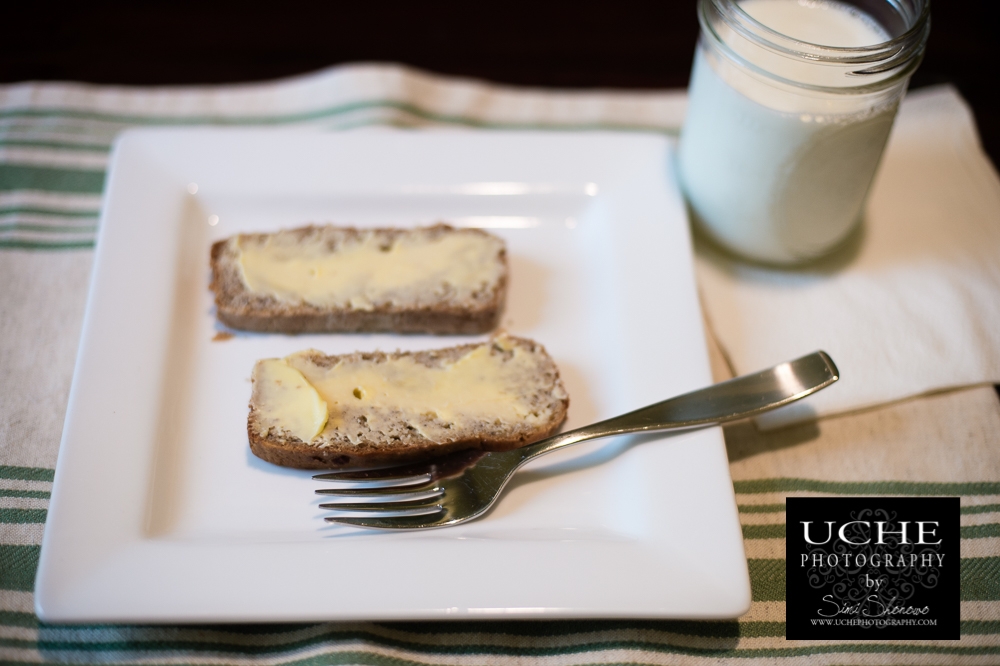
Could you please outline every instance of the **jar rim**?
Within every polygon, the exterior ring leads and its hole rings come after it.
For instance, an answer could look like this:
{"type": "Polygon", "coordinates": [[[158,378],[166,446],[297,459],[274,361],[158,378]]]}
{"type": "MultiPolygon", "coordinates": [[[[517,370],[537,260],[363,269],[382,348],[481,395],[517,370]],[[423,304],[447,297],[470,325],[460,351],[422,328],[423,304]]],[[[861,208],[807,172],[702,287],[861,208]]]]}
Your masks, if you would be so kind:
{"type": "Polygon", "coordinates": [[[758,46],[794,59],[822,65],[830,64],[858,68],[845,72],[849,77],[857,77],[858,86],[841,87],[815,86],[791,81],[787,82],[798,86],[833,92],[845,92],[868,88],[882,88],[912,74],[921,61],[930,27],[930,0],[912,0],[911,5],[918,11],[906,13],[904,3],[887,0],[898,11],[907,29],[897,36],[880,43],[862,47],[842,47],[816,44],[791,37],[771,28],[754,18],[741,7],[738,0],[699,0],[699,20],[703,31],[713,36],[717,44],[723,47],[729,57],[771,78],[780,78],[753,65],[730,48],[709,19],[708,12],[712,11],[735,33],[758,46]],[[872,75],[887,75],[874,82],[865,81],[872,75]]]}

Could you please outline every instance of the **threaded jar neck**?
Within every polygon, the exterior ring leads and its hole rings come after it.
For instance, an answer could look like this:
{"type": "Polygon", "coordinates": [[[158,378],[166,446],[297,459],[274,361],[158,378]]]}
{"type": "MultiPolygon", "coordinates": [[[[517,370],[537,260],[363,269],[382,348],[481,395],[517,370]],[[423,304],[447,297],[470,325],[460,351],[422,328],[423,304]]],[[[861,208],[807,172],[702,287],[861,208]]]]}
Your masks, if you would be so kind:
{"type": "Polygon", "coordinates": [[[777,31],[751,16],[737,0],[699,0],[699,18],[705,43],[739,67],[783,85],[827,93],[856,94],[883,90],[907,79],[921,62],[930,28],[930,0],[841,0],[840,5],[869,18],[890,37],[876,44],[861,46],[831,46],[804,41],[777,31]]]}

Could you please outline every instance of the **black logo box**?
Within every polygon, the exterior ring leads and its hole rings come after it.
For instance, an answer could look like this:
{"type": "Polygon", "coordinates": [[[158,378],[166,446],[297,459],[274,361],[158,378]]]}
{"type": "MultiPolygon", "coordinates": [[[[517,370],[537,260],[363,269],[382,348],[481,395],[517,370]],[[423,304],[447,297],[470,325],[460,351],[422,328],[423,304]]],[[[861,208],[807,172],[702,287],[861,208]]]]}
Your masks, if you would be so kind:
{"type": "Polygon", "coordinates": [[[786,498],[786,639],[948,640],[960,638],[960,498],[853,497],[849,498],[786,498]]]}

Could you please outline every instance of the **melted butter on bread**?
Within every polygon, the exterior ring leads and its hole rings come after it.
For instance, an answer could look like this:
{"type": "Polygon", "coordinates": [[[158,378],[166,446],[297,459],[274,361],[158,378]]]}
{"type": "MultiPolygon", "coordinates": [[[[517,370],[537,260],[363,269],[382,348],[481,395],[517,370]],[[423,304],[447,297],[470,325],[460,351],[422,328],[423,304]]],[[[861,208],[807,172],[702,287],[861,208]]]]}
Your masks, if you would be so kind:
{"type": "MultiPolygon", "coordinates": [[[[255,395],[272,395],[272,390],[260,385],[267,378],[277,377],[274,367],[279,363],[304,379],[327,408],[329,416],[321,431],[301,440],[322,447],[324,439],[336,439],[358,444],[374,433],[387,433],[401,421],[414,433],[432,441],[444,441],[480,424],[501,427],[516,423],[534,427],[552,420],[551,410],[541,409],[525,395],[524,388],[538,372],[539,357],[521,345],[515,345],[505,336],[499,336],[488,342],[472,346],[458,357],[433,359],[423,362],[410,355],[381,357],[378,361],[357,357],[343,357],[332,365],[323,362],[327,357],[315,350],[299,351],[284,358],[258,362],[254,377],[255,395]]],[[[256,403],[256,410],[269,410],[259,422],[271,425],[298,422],[312,407],[294,401],[292,392],[284,390],[281,400],[271,398],[256,403]]],[[[308,392],[301,392],[301,399],[311,404],[312,398],[308,392]]]]}
{"type": "Polygon", "coordinates": [[[555,364],[542,345],[532,340],[503,334],[490,341],[421,351],[361,352],[330,356],[311,349],[269,361],[299,373],[327,408],[329,418],[322,431],[309,441],[295,436],[283,425],[282,409],[300,410],[293,404],[273,411],[258,399],[266,389],[260,384],[263,376],[256,367],[247,425],[250,448],[256,456],[275,464],[308,469],[343,469],[402,464],[467,449],[502,451],[513,449],[554,434],[565,418],[569,400],[555,364]]]}
{"type": "Polygon", "coordinates": [[[356,443],[361,439],[355,426],[359,419],[372,431],[386,431],[394,421],[404,420],[414,431],[431,440],[448,439],[451,430],[467,428],[483,421],[499,425],[517,422],[536,423],[544,420],[520,394],[524,383],[537,370],[536,360],[522,349],[508,345],[504,337],[498,337],[491,342],[477,346],[457,359],[426,366],[410,356],[385,359],[377,364],[355,358],[326,368],[311,362],[311,351],[297,353],[285,358],[289,365],[301,372],[329,406],[330,418],[323,432],[340,431],[349,440],[356,443]]]}
{"type": "Polygon", "coordinates": [[[272,297],[283,303],[306,303],[320,307],[336,307],[354,310],[371,310],[380,305],[438,299],[447,292],[458,299],[467,298],[499,279],[504,268],[495,258],[503,251],[503,242],[494,236],[471,230],[458,230],[445,234],[412,233],[399,235],[390,241],[370,231],[345,240],[334,248],[318,237],[306,243],[294,232],[279,232],[260,242],[241,237],[238,243],[240,272],[243,282],[251,292],[272,297]]]}

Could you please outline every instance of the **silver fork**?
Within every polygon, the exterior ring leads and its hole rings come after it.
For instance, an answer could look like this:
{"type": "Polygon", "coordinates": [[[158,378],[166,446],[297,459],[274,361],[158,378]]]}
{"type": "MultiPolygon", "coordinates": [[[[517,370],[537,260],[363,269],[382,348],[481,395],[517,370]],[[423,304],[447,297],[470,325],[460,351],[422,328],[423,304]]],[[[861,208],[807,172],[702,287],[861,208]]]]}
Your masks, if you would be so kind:
{"type": "Polygon", "coordinates": [[[423,464],[373,470],[318,474],[313,479],[338,482],[335,487],[316,490],[317,494],[339,498],[337,502],[320,504],[320,508],[339,510],[342,515],[326,516],[325,521],[369,528],[390,530],[439,528],[458,524],[480,517],[496,502],[502,490],[515,471],[529,460],[575,443],[613,435],[707,426],[750,417],[789,404],[823,389],[838,380],[839,372],[827,353],[819,351],[760,372],[743,376],[669,399],[616,417],[556,435],[527,446],[504,452],[462,452],[423,464]]]}

